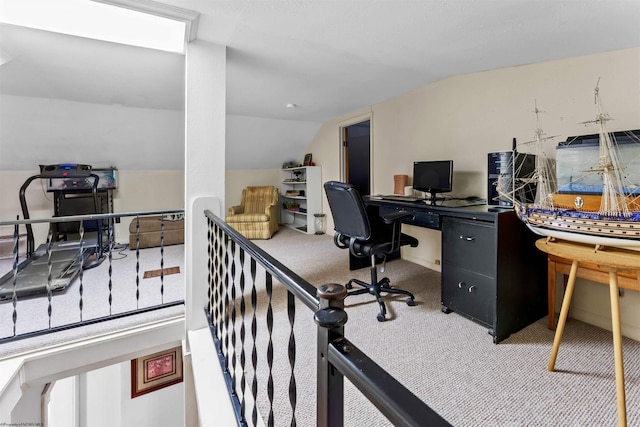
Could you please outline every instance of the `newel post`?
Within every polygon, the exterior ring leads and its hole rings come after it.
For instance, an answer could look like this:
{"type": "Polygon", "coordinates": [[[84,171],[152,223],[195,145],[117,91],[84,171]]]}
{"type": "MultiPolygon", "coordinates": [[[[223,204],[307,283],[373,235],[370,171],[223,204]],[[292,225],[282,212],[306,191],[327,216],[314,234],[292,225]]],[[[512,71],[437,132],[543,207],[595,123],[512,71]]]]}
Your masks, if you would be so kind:
{"type": "Polygon", "coordinates": [[[342,374],[329,364],[328,355],[329,344],[341,341],[344,336],[344,325],[348,319],[347,314],[344,310],[344,300],[347,294],[346,288],[339,284],[324,284],[316,291],[319,298],[319,309],[314,316],[314,320],[318,326],[317,341],[317,427],[329,427],[342,426],[344,422],[344,382],[342,374]]]}

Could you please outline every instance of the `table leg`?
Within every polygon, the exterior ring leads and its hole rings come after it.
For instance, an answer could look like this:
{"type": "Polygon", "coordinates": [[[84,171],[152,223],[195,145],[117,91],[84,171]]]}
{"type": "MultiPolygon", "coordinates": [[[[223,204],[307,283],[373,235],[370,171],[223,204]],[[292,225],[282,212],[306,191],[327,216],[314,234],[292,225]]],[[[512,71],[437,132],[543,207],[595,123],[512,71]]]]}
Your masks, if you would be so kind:
{"type": "Polygon", "coordinates": [[[570,272],[567,288],[564,295],[560,315],[556,329],[552,350],[548,366],[548,371],[553,371],[554,369],[557,354],[566,321],[573,292],[575,284],[578,266],[578,260],[573,260],[570,272]]]}
{"type": "Polygon", "coordinates": [[[549,259],[548,262],[548,328],[551,330],[555,329],[555,306],[556,284],[556,262],[549,259]]]}
{"type": "Polygon", "coordinates": [[[620,322],[620,311],[618,283],[617,271],[609,271],[610,285],[610,297],[611,303],[612,325],[615,365],[616,388],[617,394],[618,422],[619,426],[627,426],[626,415],[626,403],[624,377],[624,370],[621,327],[620,322]]]}

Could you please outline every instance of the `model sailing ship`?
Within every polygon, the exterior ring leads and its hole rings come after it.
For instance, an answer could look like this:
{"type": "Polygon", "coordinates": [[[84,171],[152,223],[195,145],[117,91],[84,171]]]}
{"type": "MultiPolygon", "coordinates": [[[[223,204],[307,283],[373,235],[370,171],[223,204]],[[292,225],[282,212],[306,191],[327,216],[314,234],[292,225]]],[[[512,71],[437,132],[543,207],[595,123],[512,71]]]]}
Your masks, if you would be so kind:
{"type": "MultiPolygon", "coordinates": [[[[542,150],[543,134],[539,122],[539,109],[535,108],[537,127],[533,143],[536,147],[536,165],[532,175],[521,179],[513,185],[514,190],[512,194],[504,194],[499,190],[500,195],[512,201],[516,212],[521,220],[536,234],[576,242],[640,250],[640,207],[638,191],[638,183],[626,183],[615,134],[609,132],[606,125],[610,118],[602,109],[597,84],[595,91],[595,102],[597,106],[597,114],[595,119],[584,124],[593,123],[599,127],[599,154],[597,164],[582,171],[585,175],[597,174],[601,179],[602,190],[597,194],[564,194],[556,191],[555,175],[542,150]],[[527,201],[517,195],[522,195],[525,188],[531,189],[532,184],[536,187],[534,201],[527,201]]],[[[636,142],[640,142],[637,135],[628,133],[636,142]]]]}

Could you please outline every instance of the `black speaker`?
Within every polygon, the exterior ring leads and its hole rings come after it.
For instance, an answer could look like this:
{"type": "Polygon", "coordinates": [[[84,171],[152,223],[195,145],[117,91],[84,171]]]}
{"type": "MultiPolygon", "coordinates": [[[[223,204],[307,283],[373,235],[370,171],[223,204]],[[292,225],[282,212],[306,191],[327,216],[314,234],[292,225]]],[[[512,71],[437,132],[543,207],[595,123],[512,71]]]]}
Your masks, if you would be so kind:
{"type": "MultiPolygon", "coordinates": [[[[532,175],[535,168],[535,155],[526,153],[520,153],[516,152],[515,161],[513,151],[502,151],[498,152],[488,153],[488,176],[487,203],[490,205],[496,205],[509,207],[513,205],[512,201],[507,198],[500,196],[498,190],[498,185],[501,185],[500,191],[505,194],[514,194],[516,178],[523,178],[532,175]]],[[[526,202],[533,202],[535,197],[535,183],[529,183],[522,186],[518,192],[518,198],[526,202]]]]}

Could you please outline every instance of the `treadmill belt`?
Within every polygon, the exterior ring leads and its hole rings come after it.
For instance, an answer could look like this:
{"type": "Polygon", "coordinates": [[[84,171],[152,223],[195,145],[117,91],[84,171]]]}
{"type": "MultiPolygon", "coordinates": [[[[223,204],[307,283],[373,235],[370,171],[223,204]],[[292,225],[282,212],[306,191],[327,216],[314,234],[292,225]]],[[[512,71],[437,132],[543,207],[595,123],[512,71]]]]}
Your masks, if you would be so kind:
{"type": "MultiPolygon", "coordinates": [[[[16,293],[18,297],[47,293],[47,288],[49,281],[49,262],[51,262],[51,290],[58,291],[69,286],[82,267],[84,257],[78,247],[65,249],[54,248],[51,252],[51,261],[46,252],[46,245],[41,245],[32,256],[19,266],[16,281],[16,293]]],[[[13,298],[13,270],[0,278],[0,301],[13,298]]]]}

